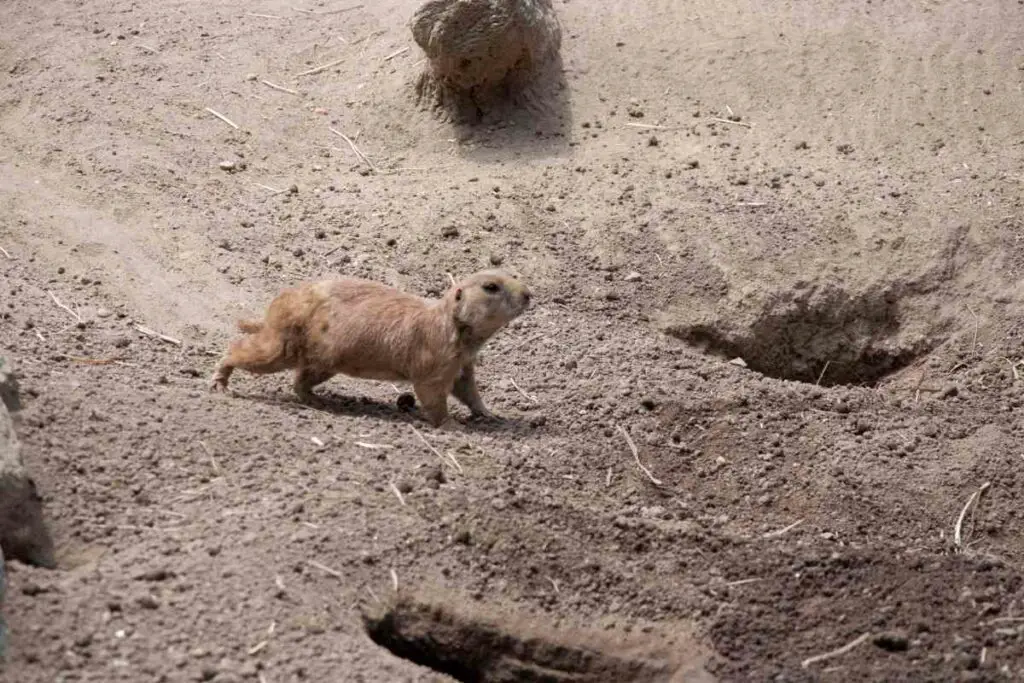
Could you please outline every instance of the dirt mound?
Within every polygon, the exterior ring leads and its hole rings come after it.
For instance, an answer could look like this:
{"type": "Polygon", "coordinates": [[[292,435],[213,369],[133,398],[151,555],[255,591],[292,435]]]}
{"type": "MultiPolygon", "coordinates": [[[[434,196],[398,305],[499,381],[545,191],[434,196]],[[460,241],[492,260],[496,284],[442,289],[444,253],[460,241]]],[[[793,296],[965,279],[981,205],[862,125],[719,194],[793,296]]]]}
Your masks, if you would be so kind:
{"type": "Polygon", "coordinates": [[[421,98],[426,98],[462,120],[476,118],[500,105],[537,104],[536,98],[524,97],[551,83],[536,83],[558,79],[560,68],[561,27],[550,0],[429,0],[417,11],[411,22],[412,35],[426,54],[429,66],[418,81],[417,90],[421,98]]]}

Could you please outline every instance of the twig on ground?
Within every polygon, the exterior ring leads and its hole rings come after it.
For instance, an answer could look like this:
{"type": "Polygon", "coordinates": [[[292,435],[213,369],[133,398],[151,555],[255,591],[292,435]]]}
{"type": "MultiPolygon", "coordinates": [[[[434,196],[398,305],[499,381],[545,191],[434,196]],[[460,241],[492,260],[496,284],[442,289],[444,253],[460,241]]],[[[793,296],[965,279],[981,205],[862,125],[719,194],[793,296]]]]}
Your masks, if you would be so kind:
{"type": "Polygon", "coordinates": [[[553,589],[556,594],[560,594],[560,590],[557,583],[553,578],[546,576],[545,579],[551,584],[553,589]]]}
{"type": "Polygon", "coordinates": [[[829,652],[811,657],[806,659],[801,662],[801,667],[807,669],[811,664],[845,654],[852,650],[867,640],[871,636],[870,632],[863,634],[849,643],[841,647],[829,652]]]}
{"type": "Polygon", "coordinates": [[[257,186],[267,190],[271,192],[275,195],[282,194],[288,191],[287,189],[281,190],[275,188],[261,183],[253,183],[257,186]]]}
{"type": "Polygon", "coordinates": [[[2,253],[6,258],[10,260],[14,260],[14,258],[7,250],[2,247],[0,247],[0,253],[2,253]]]}
{"type": "Polygon", "coordinates": [[[177,339],[160,333],[145,326],[138,324],[134,325],[134,327],[137,331],[143,334],[180,347],[183,343],[177,339]]]}
{"type": "Polygon", "coordinates": [[[353,443],[359,447],[372,450],[383,449],[387,449],[393,447],[388,444],[376,444],[365,442],[357,441],[353,443]]]}
{"type": "Polygon", "coordinates": [[[376,167],[363,152],[359,150],[359,149],[351,139],[343,133],[333,128],[329,128],[330,131],[343,139],[357,156],[358,157],[373,170],[376,171],[376,167]]]}
{"type": "Polygon", "coordinates": [[[724,583],[719,587],[724,588],[736,587],[748,584],[753,583],[759,582],[763,580],[762,578],[747,578],[749,579],[738,580],[730,582],[724,583]]]}
{"type": "Polygon", "coordinates": [[[320,15],[328,15],[344,13],[355,10],[363,8],[365,4],[359,4],[347,7],[333,10],[326,10],[315,12],[320,15]]]}
{"type": "Polygon", "coordinates": [[[444,462],[452,464],[459,473],[463,473],[462,467],[454,457],[450,455],[446,458],[441,452],[428,442],[426,438],[422,434],[414,425],[411,428],[413,432],[422,443],[432,452],[444,462]]]}
{"type": "Polygon", "coordinates": [[[319,66],[297,74],[296,77],[299,77],[317,74],[329,69],[340,64],[345,61],[348,57],[343,57],[319,66]]]}
{"type": "Polygon", "coordinates": [[[37,329],[34,330],[34,331],[38,339],[43,342],[46,343],[46,339],[42,333],[37,329]]]}
{"type": "Polygon", "coordinates": [[[517,389],[524,397],[536,405],[540,402],[535,398],[526,393],[516,382],[511,376],[509,380],[515,389],[517,389]]]}
{"type": "Polygon", "coordinates": [[[990,487],[991,483],[986,481],[977,491],[972,493],[958,516],[954,529],[954,544],[958,550],[963,550],[963,545],[962,526],[968,511],[976,501],[979,501],[984,492],[990,487]]]}
{"type": "Polygon", "coordinates": [[[276,84],[269,81],[265,79],[260,79],[260,82],[265,85],[279,91],[294,95],[299,95],[298,91],[293,90],[276,84]]]}
{"type": "Polygon", "coordinates": [[[382,604],[383,604],[383,602],[376,594],[372,589],[371,587],[367,586],[366,589],[367,591],[370,595],[377,603],[382,604]]]}
{"type": "Polygon", "coordinates": [[[803,523],[804,519],[801,518],[795,522],[781,529],[765,533],[762,538],[768,539],[778,537],[787,533],[798,526],[803,523]]]}
{"type": "Polygon", "coordinates": [[[830,360],[826,360],[823,368],[816,381],[816,385],[820,386],[821,382],[827,371],[829,367],[831,362],[830,360]]]}
{"type": "Polygon", "coordinates": [[[404,47],[390,54],[383,58],[383,61],[389,61],[398,56],[408,51],[409,49],[408,47],[404,47]]]}
{"type": "Polygon", "coordinates": [[[401,492],[396,485],[392,482],[390,482],[389,485],[392,491],[396,496],[402,506],[406,506],[405,500],[401,492]]]}
{"type": "Polygon", "coordinates": [[[749,123],[738,121],[734,121],[729,119],[716,117],[709,117],[709,120],[721,123],[736,125],[741,126],[752,129],[753,125],[749,123]]]}
{"type": "Polygon", "coordinates": [[[606,486],[610,486],[611,485],[612,475],[612,469],[613,468],[609,467],[606,474],[605,484],[606,486]]]}
{"type": "Polygon", "coordinates": [[[204,441],[200,440],[198,443],[206,453],[208,456],[213,469],[217,474],[221,474],[221,470],[216,460],[213,452],[207,445],[204,441]]]}
{"type": "Polygon", "coordinates": [[[52,291],[47,291],[48,295],[55,304],[62,309],[72,316],[78,323],[82,322],[81,316],[70,308],[61,302],[52,291]]]}
{"type": "Polygon", "coordinates": [[[968,304],[967,308],[970,313],[974,318],[975,322],[974,326],[973,335],[972,347],[971,352],[974,353],[976,352],[978,343],[978,338],[980,322],[980,318],[968,304]]]}
{"type": "Polygon", "coordinates": [[[224,115],[212,109],[213,108],[206,107],[205,110],[229,125],[235,129],[239,129],[238,125],[224,115]]]}
{"type": "Polygon", "coordinates": [[[261,651],[268,645],[268,641],[264,640],[258,643],[249,649],[247,653],[249,656],[253,656],[257,654],[261,651]]]}
{"type": "Polygon", "coordinates": [[[340,579],[344,578],[342,573],[314,560],[306,560],[307,564],[329,575],[340,579]]]}
{"type": "Polygon", "coordinates": [[[455,286],[456,285],[456,281],[454,277],[451,272],[446,272],[446,276],[447,276],[450,282],[451,286],[455,286]]]}
{"type": "Polygon", "coordinates": [[[663,130],[667,130],[668,127],[659,125],[649,124],[631,122],[629,123],[623,124],[628,127],[632,127],[644,129],[663,130]]]}
{"type": "Polygon", "coordinates": [[[155,54],[159,53],[159,50],[157,49],[144,44],[139,44],[139,47],[151,53],[155,54]]]}
{"type": "Polygon", "coordinates": [[[263,14],[255,13],[246,13],[247,16],[269,19],[274,19],[279,20],[284,18],[276,15],[263,14]]]}
{"type": "Polygon", "coordinates": [[[399,583],[398,576],[396,571],[393,567],[391,570],[390,568],[390,573],[392,581],[393,590],[397,593],[399,588],[399,583]]]}
{"type": "Polygon", "coordinates": [[[1024,360],[1013,362],[1009,358],[1002,358],[1009,364],[1015,381],[1019,381],[1021,379],[1020,374],[1018,369],[1021,364],[1024,363],[1024,360]]]}
{"type": "Polygon", "coordinates": [[[626,430],[621,425],[617,425],[617,429],[625,438],[629,447],[632,452],[635,462],[639,468],[654,485],[658,486],[662,486],[662,481],[654,477],[650,470],[642,464],[639,458],[638,450],[632,438],[626,430]]]}

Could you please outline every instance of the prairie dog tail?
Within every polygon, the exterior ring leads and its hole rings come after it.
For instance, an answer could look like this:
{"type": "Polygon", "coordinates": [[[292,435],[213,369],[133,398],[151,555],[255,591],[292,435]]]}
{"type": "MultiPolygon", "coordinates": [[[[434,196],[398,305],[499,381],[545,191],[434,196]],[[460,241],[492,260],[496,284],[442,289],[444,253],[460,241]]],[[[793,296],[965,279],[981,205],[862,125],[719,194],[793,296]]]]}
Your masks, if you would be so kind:
{"type": "Polygon", "coordinates": [[[240,331],[247,334],[255,334],[260,332],[264,329],[264,324],[262,321],[252,320],[237,320],[237,326],[240,331]]]}

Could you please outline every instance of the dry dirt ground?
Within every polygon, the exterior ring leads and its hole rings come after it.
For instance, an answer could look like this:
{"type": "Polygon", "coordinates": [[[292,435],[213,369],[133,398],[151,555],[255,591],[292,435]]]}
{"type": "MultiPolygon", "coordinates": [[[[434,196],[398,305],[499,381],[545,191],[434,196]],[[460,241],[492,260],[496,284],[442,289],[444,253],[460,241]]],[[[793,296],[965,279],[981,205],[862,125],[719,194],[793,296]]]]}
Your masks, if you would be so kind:
{"type": "MultiPolygon", "coordinates": [[[[395,655],[369,638],[362,616],[399,591],[427,596],[403,628],[420,629],[420,658],[468,681],[466,658],[520,657],[503,680],[628,680],[611,665],[620,636],[667,648],[692,680],[954,681],[1024,679],[1024,559],[1021,284],[1024,261],[1024,2],[984,2],[561,0],[564,80],[537,111],[471,128],[442,121],[413,101],[412,85],[423,66],[406,24],[415,1],[279,0],[145,3],[127,0],[4,0],[0,13],[0,347],[20,369],[24,407],[18,425],[60,549],[61,569],[49,571],[12,563],[8,615],[13,637],[3,681],[436,681],[453,679],[395,655]],[[480,371],[486,401],[506,419],[435,431],[398,409],[391,385],[335,379],[323,387],[329,410],[298,405],[286,377],[237,376],[238,398],[207,394],[206,383],[238,317],[258,313],[282,286],[335,273],[370,277],[428,295],[492,261],[519,270],[537,291],[537,307],[493,342],[480,371]],[[502,633],[523,618],[571,641],[582,625],[602,630],[605,640],[583,638],[593,653],[502,633]],[[351,137],[373,166],[361,161],[332,128],[351,137]]],[[[652,668],[633,667],[634,680],[657,680],[652,668]]]]}

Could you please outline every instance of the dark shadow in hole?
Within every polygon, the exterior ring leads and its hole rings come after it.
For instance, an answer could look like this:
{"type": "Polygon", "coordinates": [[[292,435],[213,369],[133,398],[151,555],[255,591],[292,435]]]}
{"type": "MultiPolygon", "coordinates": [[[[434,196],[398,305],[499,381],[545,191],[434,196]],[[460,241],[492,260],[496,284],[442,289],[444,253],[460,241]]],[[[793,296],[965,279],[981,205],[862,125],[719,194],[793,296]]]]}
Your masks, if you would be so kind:
{"type": "Polygon", "coordinates": [[[827,386],[848,385],[874,386],[887,376],[908,366],[940,344],[943,338],[936,335],[921,337],[912,342],[900,341],[902,319],[899,294],[891,290],[869,291],[852,298],[839,287],[823,287],[818,290],[787,292],[768,302],[761,314],[749,327],[736,328],[724,322],[669,326],[667,333],[707,353],[727,359],[741,358],[749,369],[770,377],[827,386]]]}

